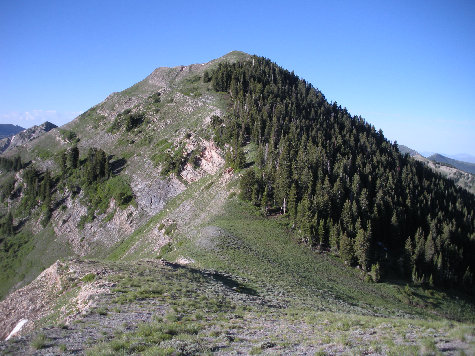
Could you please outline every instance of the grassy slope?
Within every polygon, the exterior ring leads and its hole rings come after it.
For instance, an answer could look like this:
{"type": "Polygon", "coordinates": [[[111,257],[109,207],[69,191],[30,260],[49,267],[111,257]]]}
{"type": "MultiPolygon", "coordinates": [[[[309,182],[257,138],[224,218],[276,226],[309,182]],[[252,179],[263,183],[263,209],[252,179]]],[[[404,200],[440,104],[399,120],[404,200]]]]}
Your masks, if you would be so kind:
{"type": "Polygon", "coordinates": [[[61,257],[72,255],[67,242],[63,241],[55,236],[52,226],[48,225],[47,227],[35,235],[26,230],[14,237],[18,240],[18,249],[16,254],[10,256],[7,264],[9,268],[3,268],[0,272],[0,300],[4,298],[9,290],[13,287],[17,289],[27,284],[37,277],[44,269],[48,267],[61,257]],[[20,243],[20,238],[25,243],[20,243]]]}
{"type": "MultiPolygon", "coordinates": [[[[416,287],[406,287],[397,283],[370,283],[364,281],[360,272],[346,266],[338,259],[328,254],[318,254],[299,244],[296,234],[289,229],[289,223],[286,217],[263,217],[257,209],[230,192],[235,191],[236,180],[221,185],[222,175],[218,174],[194,183],[169,203],[162,213],[151,219],[145,228],[124,241],[110,256],[115,260],[127,259],[117,265],[135,265],[134,260],[143,257],[159,257],[148,253],[144,235],[167,218],[178,222],[178,229],[173,233],[172,248],[160,255],[170,261],[184,257],[193,260],[192,267],[183,267],[185,273],[176,278],[151,277],[143,279],[144,273],[137,270],[139,277],[128,274],[118,277],[121,303],[129,304],[142,299],[137,293],[169,306],[172,311],[165,315],[158,313],[153,320],[119,332],[88,351],[89,355],[111,355],[117,352],[153,354],[173,354],[183,352],[203,353],[214,352],[226,354],[231,352],[284,354],[293,353],[337,354],[358,353],[399,354],[431,354],[439,351],[454,352],[458,349],[473,353],[475,332],[474,321],[475,310],[473,302],[444,292],[416,287]],[[223,283],[231,282],[236,293],[251,293],[248,297],[239,298],[210,288],[207,281],[195,276],[210,270],[224,273],[223,283]],[[136,245],[141,246],[132,254],[126,255],[127,250],[136,245]],[[159,297],[155,295],[157,286],[166,293],[159,297]]],[[[152,263],[144,270],[152,274],[152,263]]]]}
{"type": "MultiPolygon", "coordinates": [[[[258,209],[239,199],[233,192],[237,192],[238,174],[224,184],[222,172],[213,176],[209,176],[189,185],[186,190],[169,202],[164,210],[116,247],[109,257],[113,260],[147,258],[157,258],[157,253],[152,253],[145,235],[168,219],[177,224],[177,230],[171,234],[171,248],[164,249],[159,256],[172,261],[184,257],[195,261],[194,265],[201,268],[214,269],[232,274],[244,280],[261,293],[271,295],[291,305],[310,306],[314,310],[320,310],[384,316],[404,316],[428,318],[445,318],[475,322],[475,302],[463,296],[435,290],[406,285],[404,281],[394,281],[376,284],[365,281],[361,271],[345,266],[338,258],[326,253],[319,254],[300,244],[296,233],[289,228],[289,220],[285,217],[263,217],[258,209]],[[134,253],[128,253],[133,248],[134,253]]],[[[248,161],[252,161],[252,147],[248,147],[248,161]]]]}
{"type": "Polygon", "coordinates": [[[443,316],[460,320],[474,321],[475,309],[472,304],[449,296],[445,293],[421,288],[405,288],[399,284],[381,283],[377,284],[365,282],[360,272],[344,265],[339,259],[327,254],[316,254],[298,243],[296,237],[287,226],[288,222],[286,218],[263,218],[255,208],[235,197],[226,202],[225,210],[222,214],[209,220],[209,224],[220,228],[220,234],[213,236],[216,240],[212,249],[203,248],[193,240],[187,239],[179,240],[178,249],[170,254],[171,258],[184,255],[196,260],[199,266],[228,272],[245,278],[255,288],[262,293],[283,295],[285,300],[291,304],[309,307],[315,310],[320,310],[374,315],[424,317],[436,318],[443,316]]]}

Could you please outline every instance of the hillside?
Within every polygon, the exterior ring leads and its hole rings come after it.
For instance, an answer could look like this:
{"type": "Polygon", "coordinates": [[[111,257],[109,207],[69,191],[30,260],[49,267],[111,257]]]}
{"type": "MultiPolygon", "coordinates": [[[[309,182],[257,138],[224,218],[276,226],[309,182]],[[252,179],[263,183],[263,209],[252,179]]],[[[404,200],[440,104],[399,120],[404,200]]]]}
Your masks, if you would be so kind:
{"type": "Polygon", "coordinates": [[[398,144],[399,150],[403,155],[407,153],[408,154],[412,157],[412,156],[419,155],[421,155],[418,152],[413,149],[410,148],[404,145],[398,144]]]}
{"type": "Polygon", "coordinates": [[[18,354],[194,354],[198,353],[339,354],[354,352],[379,354],[454,353],[461,351],[473,354],[475,304],[472,296],[474,197],[424,166],[405,157],[371,125],[326,100],[323,94],[301,79],[264,58],[235,51],[209,63],[158,69],[133,87],[112,95],[63,127],[53,129],[6,151],[1,157],[2,211],[0,261],[0,322],[3,339],[21,324],[21,329],[11,340],[0,343],[0,352],[18,354]]]}
{"type": "Polygon", "coordinates": [[[57,126],[49,122],[46,122],[40,125],[36,125],[30,128],[21,130],[13,135],[4,138],[0,140],[0,153],[4,153],[17,147],[22,146],[31,141],[39,137],[44,133],[49,131],[57,127],[57,126]]]}
{"type": "MultiPolygon", "coordinates": [[[[424,157],[416,151],[408,147],[403,145],[399,145],[399,149],[402,154],[409,154],[412,158],[425,164],[433,170],[438,173],[445,177],[454,181],[457,186],[467,190],[473,194],[475,194],[475,175],[459,168],[457,168],[453,165],[448,163],[443,163],[439,161],[424,157]]],[[[437,154],[430,157],[445,157],[437,154]]],[[[470,163],[464,162],[459,162],[466,165],[470,163]]]]}
{"type": "Polygon", "coordinates": [[[16,134],[21,131],[25,130],[25,129],[17,125],[7,124],[0,124],[0,139],[2,139],[16,134]]]}
{"type": "Polygon", "coordinates": [[[452,166],[463,171],[468,173],[475,174],[475,164],[473,163],[465,162],[446,157],[440,154],[434,154],[427,158],[436,163],[440,163],[452,166]]]}
{"type": "Polygon", "coordinates": [[[457,160],[471,163],[475,163],[475,156],[468,154],[458,154],[454,155],[450,155],[449,157],[457,160]]]}

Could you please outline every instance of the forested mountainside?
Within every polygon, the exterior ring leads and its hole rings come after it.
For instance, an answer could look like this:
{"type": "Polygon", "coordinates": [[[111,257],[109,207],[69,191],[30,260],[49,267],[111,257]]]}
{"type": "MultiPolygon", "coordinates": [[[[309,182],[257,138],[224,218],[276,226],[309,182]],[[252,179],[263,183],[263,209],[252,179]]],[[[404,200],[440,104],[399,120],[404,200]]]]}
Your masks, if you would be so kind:
{"type": "Polygon", "coordinates": [[[215,140],[222,146],[231,145],[229,160],[238,168],[242,167],[242,146],[251,143],[256,144],[255,168],[246,172],[241,183],[244,197],[267,212],[274,212],[276,207],[280,213],[287,213],[301,234],[302,240],[310,247],[337,250],[345,261],[351,265],[358,264],[365,270],[398,272],[418,283],[427,283],[443,286],[464,286],[471,289],[474,268],[475,238],[474,196],[420,163],[400,154],[396,143],[392,144],[376,129],[359,116],[353,116],[336,103],[328,103],[322,93],[304,80],[263,58],[254,57],[249,61],[231,64],[222,62],[217,69],[206,76],[215,90],[229,93],[232,102],[229,113],[223,118],[214,118],[215,140]]]}

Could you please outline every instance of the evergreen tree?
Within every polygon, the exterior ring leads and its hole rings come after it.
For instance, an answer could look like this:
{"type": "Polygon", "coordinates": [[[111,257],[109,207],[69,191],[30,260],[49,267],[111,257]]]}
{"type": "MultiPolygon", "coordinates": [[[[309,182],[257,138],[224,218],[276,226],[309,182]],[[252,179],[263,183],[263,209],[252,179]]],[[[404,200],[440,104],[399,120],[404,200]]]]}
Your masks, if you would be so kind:
{"type": "Polygon", "coordinates": [[[325,233],[333,250],[341,245],[339,229],[357,246],[365,245],[362,241],[369,242],[371,260],[381,253],[380,248],[373,248],[370,236],[372,232],[391,257],[384,265],[404,262],[406,276],[414,272],[414,280],[421,281],[432,275],[435,284],[460,285],[468,266],[472,272],[475,267],[475,260],[470,258],[475,252],[475,246],[470,242],[475,236],[474,210],[475,200],[472,195],[458,188],[450,181],[444,179],[420,163],[399,154],[397,145],[386,140],[381,131],[377,131],[360,117],[353,116],[336,103],[328,103],[322,93],[295,76],[263,58],[253,57],[252,62],[220,63],[213,72],[211,82],[214,90],[231,93],[231,110],[222,123],[212,122],[216,142],[222,145],[233,141],[232,160],[234,165],[238,148],[250,140],[257,146],[256,167],[264,172],[252,189],[251,200],[255,203],[258,198],[265,211],[270,201],[288,212],[292,220],[297,206],[296,226],[313,245],[321,240],[319,229],[322,221],[327,224],[325,233]],[[361,231],[367,235],[364,240],[361,231]]]}
{"type": "Polygon", "coordinates": [[[279,165],[277,169],[277,173],[275,185],[275,196],[277,204],[284,208],[284,202],[288,201],[291,185],[291,173],[290,150],[289,143],[283,140],[281,153],[279,159],[279,165]]]}
{"type": "Polygon", "coordinates": [[[413,251],[412,242],[410,237],[409,236],[406,240],[404,249],[403,264],[404,262],[403,268],[407,277],[410,277],[413,267],[414,262],[413,260],[413,256],[414,252],[413,251]]]}
{"type": "Polygon", "coordinates": [[[261,207],[265,215],[267,215],[268,206],[269,198],[268,188],[266,184],[263,195],[262,196],[261,203],[261,207]]]}
{"type": "Polygon", "coordinates": [[[331,250],[335,252],[339,250],[340,242],[340,230],[338,225],[331,224],[330,227],[330,231],[329,238],[330,246],[331,250]]]}
{"type": "Polygon", "coordinates": [[[293,183],[289,194],[288,202],[287,207],[288,205],[288,211],[291,218],[291,219],[295,219],[297,216],[297,203],[298,205],[297,196],[297,191],[295,183],[293,183]]]}
{"type": "Polygon", "coordinates": [[[424,247],[425,253],[425,262],[428,263],[432,264],[435,252],[435,247],[434,242],[432,237],[432,233],[429,233],[429,234],[425,243],[425,249],[424,247]]]}
{"type": "Polygon", "coordinates": [[[371,265],[371,270],[370,274],[373,281],[373,282],[377,283],[380,281],[381,277],[381,271],[379,263],[378,263],[371,265]]]}
{"type": "Polygon", "coordinates": [[[310,208],[310,203],[306,195],[299,204],[297,211],[297,216],[298,222],[302,236],[302,240],[307,243],[313,244],[312,237],[312,218],[310,208]]]}
{"type": "Polygon", "coordinates": [[[3,222],[2,227],[2,232],[3,234],[8,236],[13,235],[13,216],[11,212],[12,211],[9,211],[3,222]]]}
{"type": "Polygon", "coordinates": [[[326,230],[325,224],[325,220],[321,219],[319,220],[317,227],[318,225],[317,234],[317,242],[320,246],[324,246],[327,245],[326,230]]]}
{"type": "Polygon", "coordinates": [[[346,234],[344,232],[340,238],[340,255],[343,261],[344,261],[350,265],[354,263],[355,256],[354,251],[353,242],[346,234]]]}
{"type": "Polygon", "coordinates": [[[366,271],[368,266],[369,260],[369,255],[370,243],[368,239],[368,236],[362,228],[360,228],[357,233],[354,245],[355,255],[357,259],[359,264],[362,268],[362,269],[366,271]]]}
{"type": "Polygon", "coordinates": [[[256,183],[256,180],[255,171],[251,169],[252,170],[247,170],[242,176],[240,182],[241,197],[246,200],[252,200],[253,196],[253,190],[256,183]]]}
{"type": "Polygon", "coordinates": [[[73,146],[69,151],[68,159],[69,163],[69,166],[73,169],[79,168],[78,167],[79,159],[79,150],[77,146],[73,146]]]}
{"type": "Polygon", "coordinates": [[[60,167],[62,176],[66,176],[68,171],[67,161],[68,159],[66,151],[63,151],[60,156],[60,167]]]}

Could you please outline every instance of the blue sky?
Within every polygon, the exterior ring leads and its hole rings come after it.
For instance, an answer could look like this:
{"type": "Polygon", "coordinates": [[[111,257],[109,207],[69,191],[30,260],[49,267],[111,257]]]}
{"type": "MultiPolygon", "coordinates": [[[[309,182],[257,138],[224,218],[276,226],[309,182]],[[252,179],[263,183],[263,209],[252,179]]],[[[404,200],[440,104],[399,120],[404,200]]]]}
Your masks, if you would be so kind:
{"type": "Polygon", "coordinates": [[[475,155],[475,20],[475,1],[295,1],[238,1],[234,2],[202,1],[28,1],[1,1],[0,6],[0,123],[12,123],[27,127],[48,120],[61,125],[101,101],[112,92],[125,89],[146,76],[157,67],[206,62],[233,50],[239,50],[267,57],[309,81],[323,92],[329,101],[336,101],[351,112],[362,116],[392,140],[418,150],[451,154],[464,153],[475,155]]]}

